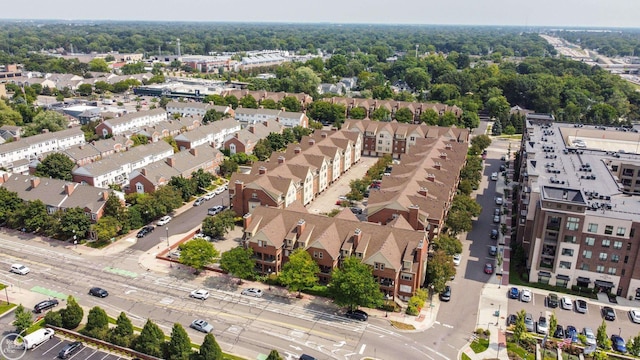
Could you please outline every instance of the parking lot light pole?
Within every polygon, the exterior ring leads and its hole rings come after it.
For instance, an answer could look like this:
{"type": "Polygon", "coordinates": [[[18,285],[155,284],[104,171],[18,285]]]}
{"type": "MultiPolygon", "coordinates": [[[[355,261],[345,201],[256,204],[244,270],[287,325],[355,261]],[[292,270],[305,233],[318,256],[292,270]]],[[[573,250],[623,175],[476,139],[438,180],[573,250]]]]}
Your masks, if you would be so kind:
{"type": "Polygon", "coordinates": [[[170,248],[169,237],[169,228],[170,227],[166,226],[166,235],[167,243],[167,247],[170,248]]]}

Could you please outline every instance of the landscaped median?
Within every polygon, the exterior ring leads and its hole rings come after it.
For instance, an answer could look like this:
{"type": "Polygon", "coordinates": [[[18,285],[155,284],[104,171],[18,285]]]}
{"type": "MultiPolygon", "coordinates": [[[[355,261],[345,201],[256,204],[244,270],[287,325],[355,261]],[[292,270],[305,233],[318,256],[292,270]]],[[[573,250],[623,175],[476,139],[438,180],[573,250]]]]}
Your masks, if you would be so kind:
{"type": "MultiPolygon", "coordinates": [[[[0,300],[0,317],[4,316],[5,314],[10,312],[13,311],[16,306],[16,305],[9,302],[8,301],[8,294],[5,301],[0,300]]],[[[6,291],[7,286],[3,284],[0,283],[0,292],[4,290],[6,296],[6,291]]]]}

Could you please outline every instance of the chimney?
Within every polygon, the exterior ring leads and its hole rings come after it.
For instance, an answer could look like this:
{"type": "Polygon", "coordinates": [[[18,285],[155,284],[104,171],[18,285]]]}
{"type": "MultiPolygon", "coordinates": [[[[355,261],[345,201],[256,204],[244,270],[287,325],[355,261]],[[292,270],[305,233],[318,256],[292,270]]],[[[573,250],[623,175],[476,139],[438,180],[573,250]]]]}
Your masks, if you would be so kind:
{"type": "Polygon", "coordinates": [[[4,183],[8,181],[9,179],[9,174],[5,172],[5,173],[2,174],[2,178],[0,179],[1,181],[0,183],[4,183]]]}
{"type": "Polygon", "coordinates": [[[234,135],[235,138],[238,139],[239,139],[239,133],[236,132],[234,135]]]}
{"type": "Polygon", "coordinates": [[[425,187],[421,187],[418,192],[421,195],[426,197],[428,194],[428,189],[425,187]]]}
{"type": "Polygon", "coordinates": [[[40,182],[40,178],[36,177],[32,177],[30,180],[30,184],[32,189],[36,188],[39,184],[40,182]]]}
{"type": "Polygon", "coordinates": [[[409,217],[408,221],[414,230],[419,230],[418,218],[419,212],[419,206],[417,205],[411,205],[409,208],[409,217]]]}
{"type": "Polygon", "coordinates": [[[269,121],[268,120],[261,123],[266,127],[270,126],[269,125],[269,121]]]}
{"type": "Polygon", "coordinates": [[[278,163],[281,164],[285,163],[285,157],[283,156],[279,156],[278,159],[278,163]]]}
{"type": "Polygon", "coordinates": [[[263,166],[262,166],[257,170],[259,170],[259,174],[262,175],[267,173],[267,168],[263,166]]]}
{"type": "Polygon", "coordinates": [[[296,154],[300,154],[301,153],[301,149],[300,147],[296,147],[294,150],[295,155],[296,154]]]}
{"type": "Polygon", "coordinates": [[[147,176],[147,172],[145,168],[141,168],[140,171],[140,172],[143,176],[147,176]]]}
{"type": "Polygon", "coordinates": [[[75,188],[74,184],[72,183],[66,183],[64,186],[65,191],[66,195],[70,196],[74,190],[75,188]]]}
{"type": "Polygon", "coordinates": [[[446,161],[447,157],[447,154],[443,152],[440,154],[440,158],[443,159],[445,159],[446,161]]]}
{"type": "Polygon", "coordinates": [[[248,131],[253,134],[255,134],[255,125],[252,125],[248,127],[248,131]]]}
{"type": "Polygon", "coordinates": [[[452,149],[452,145],[449,143],[448,142],[445,146],[445,147],[447,150],[451,150],[452,149]]]}
{"type": "Polygon", "coordinates": [[[321,135],[322,138],[327,138],[327,133],[326,132],[322,132],[321,135]]]}
{"type": "Polygon", "coordinates": [[[428,173],[426,178],[428,181],[435,182],[435,175],[430,173],[428,173]]]}
{"type": "Polygon", "coordinates": [[[440,170],[441,168],[441,163],[439,162],[435,162],[434,164],[434,168],[440,170]]]}
{"type": "Polygon", "coordinates": [[[309,138],[308,144],[312,146],[315,144],[315,139],[311,138],[310,140],[309,138]]]}
{"type": "Polygon", "coordinates": [[[243,217],[243,223],[245,231],[249,226],[250,226],[252,218],[252,214],[250,213],[246,213],[243,217]]]}
{"type": "Polygon", "coordinates": [[[102,194],[102,200],[107,201],[109,196],[109,192],[105,190],[106,191],[102,191],[101,196],[102,194]]]}
{"type": "Polygon", "coordinates": [[[167,157],[166,163],[171,167],[175,167],[175,158],[173,157],[169,157],[168,159],[167,157]]]}
{"type": "Polygon", "coordinates": [[[304,219],[300,219],[297,223],[296,228],[296,233],[299,238],[305,229],[306,223],[304,219]]]}
{"type": "Polygon", "coordinates": [[[188,151],[195,157],[199,156],[198,155],[198,150],[196,148],[192,148],[188,151]]]}
{"type": "Polygon", "coordinates": [[[353,241],[353,250],[355,251],[357,248],[359,243],[362,238],[362,233],[361,229],[357,228],[354,230],[353,241]]]}

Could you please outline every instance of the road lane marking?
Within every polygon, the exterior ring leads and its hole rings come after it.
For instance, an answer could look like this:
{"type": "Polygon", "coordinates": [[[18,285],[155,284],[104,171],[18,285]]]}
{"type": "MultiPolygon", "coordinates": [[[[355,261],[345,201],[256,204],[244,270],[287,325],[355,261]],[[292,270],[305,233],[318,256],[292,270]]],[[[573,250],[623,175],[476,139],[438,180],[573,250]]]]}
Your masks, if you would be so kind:
{"type": "Polygon", "coordinates": [[[363,354],[366,347],[366,344],[363,344],[361,347],[360,351],[359,352],[360,356],[361,355],[363,354]]]}

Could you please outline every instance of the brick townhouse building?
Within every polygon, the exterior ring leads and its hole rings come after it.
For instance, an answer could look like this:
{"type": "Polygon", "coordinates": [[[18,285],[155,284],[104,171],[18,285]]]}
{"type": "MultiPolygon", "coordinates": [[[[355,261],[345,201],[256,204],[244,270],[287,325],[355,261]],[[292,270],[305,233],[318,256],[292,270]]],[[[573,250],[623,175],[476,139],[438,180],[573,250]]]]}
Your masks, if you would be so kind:
{"type": "Polygon", "coordinates": [[[226,138],[223,147],[225,149],[231,154],[239,153],[252,154],[255,146],[259,140],[264,139],[271,133],[276,133],[281,134],[283,130],[283,126],[276,121],[267,121],[247,126],[233,135],[226,138]]]}
{"type": "Polygon", "coordinates": [[[410,102],[390,100],[385,100],[361,98],[335,97],[325,98],[323,100],[331,103],[344,105],[346,109],[346,117],[349,118],[352,109],[359,107],[366,111],[366,118],[371,118],[375,110],[382,108],[388,110],[391,119],[395,119],[395,115],[398,110],[403,108],[408,109],[412,112],[414,121],[419,121],[421,114],[430,109],[434,111],[440,116],[444,115],[446,112],[450,112],[459,118],[463,113],[462,109],[454,105],[452,106],[440,103],[430,103],[410,102]]]}
{"type": "Polygon", "coordinates": [[[135,112],[124,115],[120,117],[105,120],[96,126],[95,131],[96,135],[105,138],[111,136],[123,134],[130,132],[134,132],[139,129],[147,126],[151,126],[159,122],[167,120],[167,112],[161,108],[151,110],[135,112]]]}

